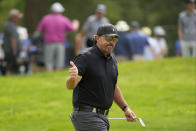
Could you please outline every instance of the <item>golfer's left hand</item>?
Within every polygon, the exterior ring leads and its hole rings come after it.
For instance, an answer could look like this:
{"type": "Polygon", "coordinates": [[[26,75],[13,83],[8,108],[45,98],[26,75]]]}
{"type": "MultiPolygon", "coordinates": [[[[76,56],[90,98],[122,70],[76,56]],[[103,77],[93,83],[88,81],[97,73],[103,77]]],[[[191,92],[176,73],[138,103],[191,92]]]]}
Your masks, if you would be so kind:
{"type": "Polygon", "coordinates": [[[125,109],[124,113],[127,119],[127,121],[135,122],[136,120],[136,116],[134,112],[133,113],[129,107],[126,109],[125,109]]]}

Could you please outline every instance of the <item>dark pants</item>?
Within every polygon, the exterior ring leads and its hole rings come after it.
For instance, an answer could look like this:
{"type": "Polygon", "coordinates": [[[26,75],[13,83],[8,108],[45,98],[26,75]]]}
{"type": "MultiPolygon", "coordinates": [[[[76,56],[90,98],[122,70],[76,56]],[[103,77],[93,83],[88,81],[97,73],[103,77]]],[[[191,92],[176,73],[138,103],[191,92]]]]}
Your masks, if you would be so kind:
{"type": "Polygon", "coordinates": [[[6,53],[5,55],[6,67],[7,71],[8,71],[13,74],[18,74],[19,72],[19,65],[17,63],[17,56],[15,56],[11,53],[6,53]]]}
{"type": "Polygon", "coordinates": [[[101,114],[93,112],[77,111],[73,111],[73,112],[70,117],[71,117],[71,119],[76,131],[109,131],[109,126],[110,128],[109,122],[107,116],[105,116],[101,114]]]}
{"type": "Polygon", "coordinates": [[[0,60],[0,75],[5,75],[6,73],[6,65],[4,60],[0,60]]]}

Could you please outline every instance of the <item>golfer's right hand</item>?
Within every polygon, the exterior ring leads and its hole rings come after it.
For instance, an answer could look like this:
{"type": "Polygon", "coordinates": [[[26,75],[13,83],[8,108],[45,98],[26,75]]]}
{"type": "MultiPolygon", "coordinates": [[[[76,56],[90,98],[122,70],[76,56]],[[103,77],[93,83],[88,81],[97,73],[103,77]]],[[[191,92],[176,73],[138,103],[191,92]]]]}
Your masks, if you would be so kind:
{"type": "Polygon", "coordinates": [[[69,71],[70,77],[76,79],[78,75],[78,69],[74,63],[72,62],[74,61],[70,61],[70,65],[73,67],[69,68],[69,71]]]}

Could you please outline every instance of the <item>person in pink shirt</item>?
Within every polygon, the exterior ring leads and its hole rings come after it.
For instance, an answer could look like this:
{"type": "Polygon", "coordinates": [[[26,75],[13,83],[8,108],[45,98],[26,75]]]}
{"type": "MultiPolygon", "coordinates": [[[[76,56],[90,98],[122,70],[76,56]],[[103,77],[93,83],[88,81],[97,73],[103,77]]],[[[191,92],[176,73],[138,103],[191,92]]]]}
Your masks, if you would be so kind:
{"type": "Polygon", "coordinates": [[[64,7],[58,2],[56,2],[52,4],[51,9],[52,13],[48,14],[42,18],[37,28],[37,31],[43,33],[44,41],[45,42],[44,49],[44,63],[47,71],[59,70],[64,68],[65,54],[65,49],[64,45],[66,32],[71,31],[75,31],[73,30],[77,29],[77,21],[73,21],[73,23],[66,17],[61,14],[65,11],[64,7]]]}

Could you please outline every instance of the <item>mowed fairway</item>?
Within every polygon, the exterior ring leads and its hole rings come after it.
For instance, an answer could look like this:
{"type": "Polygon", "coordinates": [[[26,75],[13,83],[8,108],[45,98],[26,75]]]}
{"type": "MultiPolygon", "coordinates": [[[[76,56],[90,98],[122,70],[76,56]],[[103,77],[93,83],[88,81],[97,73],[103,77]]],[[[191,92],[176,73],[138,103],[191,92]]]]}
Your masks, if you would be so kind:
{"type": "MultiPolygon", "coordinates": [[[[140,126],[139,122],[131,123],[126,122],[126,120],[110,120],[111,127],[110,131],[143,131],[141,130],[150,131],[196,131],[196,60],[193,58],[169,58],[169,59],[146,62],[123,62],[118,64],[119,70],[118,84],[121,89],[123,94],[129,105],[136,114],[143,119],[146,125],[145,129],[140,126]]],[[[75,131],[71,123],[69,116],[72,110],[72,91],[66,89],[65,80],[68,75],[68,70],[49,73],[41,73],[24,76],[18,76],[0,77],[0,131],[75,131]]],[[[114,103],[110,111],[109,117],[124,117],[123,113],[114,103]]]]}

